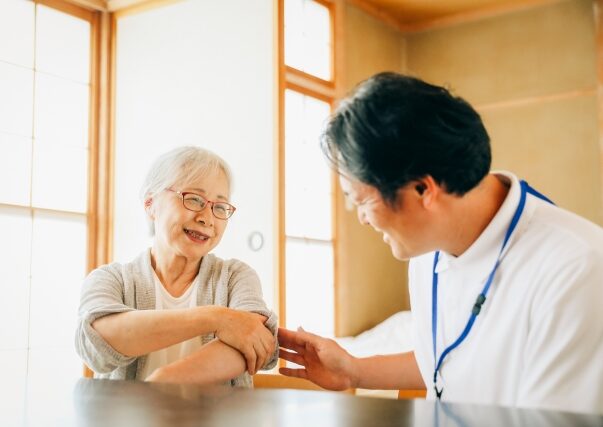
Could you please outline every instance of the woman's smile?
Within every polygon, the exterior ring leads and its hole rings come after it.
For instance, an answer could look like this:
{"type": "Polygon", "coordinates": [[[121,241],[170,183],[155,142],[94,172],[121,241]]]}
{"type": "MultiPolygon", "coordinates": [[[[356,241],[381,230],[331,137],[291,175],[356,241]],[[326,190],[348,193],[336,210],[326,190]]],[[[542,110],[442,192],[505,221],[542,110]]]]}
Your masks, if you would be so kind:
{"type": "Polygon", "coordinates": [[[204,243],[208,241],[210,237],[210,236],[202,232],[190,229],[184,228],[184,232],[189,239],[195,242],[200,243],[204,243]]]}

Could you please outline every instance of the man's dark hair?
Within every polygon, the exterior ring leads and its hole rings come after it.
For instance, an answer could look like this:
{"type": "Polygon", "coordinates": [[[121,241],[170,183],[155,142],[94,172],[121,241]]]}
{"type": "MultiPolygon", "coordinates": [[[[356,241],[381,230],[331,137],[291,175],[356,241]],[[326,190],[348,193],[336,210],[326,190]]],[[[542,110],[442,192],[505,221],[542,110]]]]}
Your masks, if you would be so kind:
{"type": "Polygon", "coordinates": [[[352,95],[343,101],[330,119],[322,139],[322,150],[339,170],[366,184],[372,185],[379,190],[385,201],[393,205],[396,201],[397,190],[412,181],[429,175],[449,193],[463,195],[477,185],[490,170],[491,156],[489,137],[477,112],[464,100],[453,95],[445,88],[429,84],[418,79],[391,72],[385,72],[376,75],[361,83],[352,95]]]}

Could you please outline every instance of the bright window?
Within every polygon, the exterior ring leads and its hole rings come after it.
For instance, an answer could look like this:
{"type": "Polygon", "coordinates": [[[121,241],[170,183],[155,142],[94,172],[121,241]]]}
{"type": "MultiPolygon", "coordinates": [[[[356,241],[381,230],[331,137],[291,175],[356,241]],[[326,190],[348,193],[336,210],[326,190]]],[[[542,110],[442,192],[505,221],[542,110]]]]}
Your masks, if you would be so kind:
{"type": "Polygon", "coordinates": [[[334,83],[331,68],[333,53],[331,21],[332,9],[321,2],[310,0],[284,0],[284,45],[286,71],[283,104],[284,141],[282,141],[284,154],[284,199],[285,263],[284,305],[281,310],[287,328],[294,329],[300,326],[309,331],[327,336],[335,336],[335,306],[333,209],[334,201],[332,172],[320,148],[320,139],[331,110],[334,83]]]}
{"type": "Polygon", "coordinates": [[[286,252],[286,323],[289,328],[303,327],[319,334],[333,336],[334,332],[334,288],[333,284],[332,199],[331,172],[319,148],[319,140],[326,120],[330,112],[329,103],[288,89],[285,94],[285,184],[286,252]]]}
{"type": "Polygon", "coordinates": [[[286,159],[285,169],[286,209],[286,235],[291,236],[330,240],[332,236],[332,204],[331,171],[326,162],[319,147],[319,140],[322,130],[330,112],[330,107],[328,103],[291,90],[285,90],[285,135],[286,147],[285,151],[286,159]]]}
{"type": "Polygon", "coordinates": [[[285,0],[285,64],[292,67],[325,80],[332,80],[331,63],[332,51],[330,11],[327,7],[313,0],[285,0]]]}
{"type": "Polygon", "coordinates": [[[56,386],[59,381],[71,381],[82,374],[82,364],[75,353],[73,342],[81,283],[86,271],[87,250],[88,148],[90,75],[90,21],[26,0],[1,0],[0,5],[0,181],[0,258],[0,294],[4,303],[0,315],[0,364],[7,367],[9,387],[19,393],[32,378],[39,384],[42,376],[56,386]]]}

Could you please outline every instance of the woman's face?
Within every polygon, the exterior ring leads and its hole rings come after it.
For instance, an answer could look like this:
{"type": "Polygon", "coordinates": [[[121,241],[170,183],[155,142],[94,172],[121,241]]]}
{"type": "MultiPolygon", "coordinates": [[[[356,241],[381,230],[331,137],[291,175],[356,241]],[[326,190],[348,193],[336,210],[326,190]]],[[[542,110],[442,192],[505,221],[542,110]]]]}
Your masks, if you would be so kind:
{"type": "MultiPolygon", "coordinates": [[[[213,214],[210,202],[202,211],[197,212],[186,209],[183,205],[181,196],[173,191],[162,191],[152,199],[150,205],[146,207],[147,213],[154,224],[155,233],[154,240],[154,247],[168,256],[184,257],[193,261],[198,261],[217,246],[220,241],[227,226],[228,220],[218,219],[213,214]]],[[[176,184],[170,189],[181,192],[193,192],[210,201],[229,201],[229,187],[226,175],[221,170],[200,178],[184,187],[180,187],[176,184]]]]}

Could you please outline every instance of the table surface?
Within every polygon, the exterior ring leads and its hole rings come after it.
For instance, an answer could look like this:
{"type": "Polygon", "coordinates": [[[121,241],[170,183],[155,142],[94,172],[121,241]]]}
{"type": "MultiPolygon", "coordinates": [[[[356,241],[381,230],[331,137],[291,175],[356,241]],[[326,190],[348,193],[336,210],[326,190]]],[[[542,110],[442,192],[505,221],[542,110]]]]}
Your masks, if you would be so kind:
{"type": "MultiPolygon", "coordinates": [[[[474,405],[447,404],[422,400],[404,401],[354,396],[331,392],[264,389],[248,390],[223,387],[207,388],[191,386],[152,384],[143,382],[82,379],[66,387],[53,387],[49,385],[24,392],[22,404],[12,404],[8,407],[0,403],[0,426],[145,426],[255,426],[268,427],[307,426],[311,427],[332,426],[454,426],[458,427],[485,426],[524,426],[528,427],[573,426],[603,427],[603,416],[474,405]]],[[[0,394],[11,393],[0,385],[0,394]]]]}

